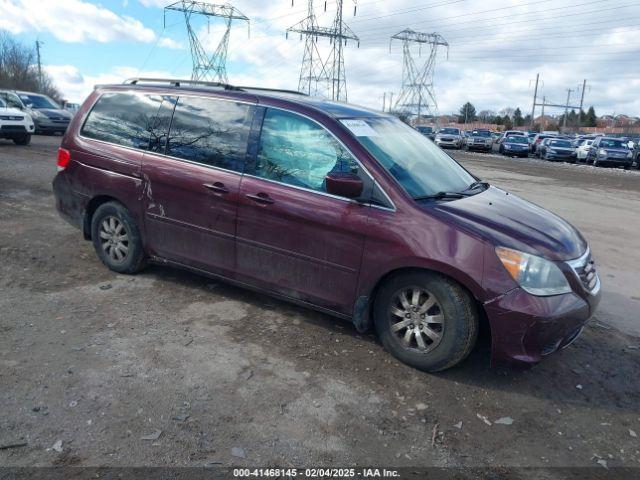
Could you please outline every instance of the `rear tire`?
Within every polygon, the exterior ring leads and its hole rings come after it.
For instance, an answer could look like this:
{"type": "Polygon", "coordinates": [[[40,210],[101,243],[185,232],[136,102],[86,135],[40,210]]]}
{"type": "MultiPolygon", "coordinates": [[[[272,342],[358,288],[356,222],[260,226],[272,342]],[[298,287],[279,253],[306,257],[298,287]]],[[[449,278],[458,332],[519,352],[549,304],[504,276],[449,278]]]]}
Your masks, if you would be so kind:
{"type": "Polygon", "coordinates": [[[25,146],[30,144],[31,140],[31,134],[27,134],[22,136],[14,138],[13,141],[16,145],[25,146]]]}
{"type": "Polygon", "coordinates": [[[418,272],[395,275],[384,283],[376,296],[373,313],[377,333],[385,349],[402,362],[423,371],[434,372],[445,370],[461,362],[471,351],[476,341],[479,323],[476,305],[469,293],[456,282],[439,274],[431,272],[418,272]],[[417,297],[414,291],[419,291],[417,297]]]}
{"type": "Polygon", "coordinates": [[[91,228],[92,242],[98,256],[104,265],[115,272],[127,274],[134,274],[145,268],[146,258],[139,229],[129,211],[122,204],[115,202],[108,202],[99,206],[92,217],[91,228]]]}

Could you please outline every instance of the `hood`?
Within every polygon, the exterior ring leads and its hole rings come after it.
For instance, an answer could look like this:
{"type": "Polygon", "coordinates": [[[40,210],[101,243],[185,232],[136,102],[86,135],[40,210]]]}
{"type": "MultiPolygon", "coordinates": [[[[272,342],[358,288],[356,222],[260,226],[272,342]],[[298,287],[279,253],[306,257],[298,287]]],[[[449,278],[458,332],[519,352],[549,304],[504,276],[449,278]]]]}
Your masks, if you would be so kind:
{"type": "Polygon", "coordinates": [[[581,256],[587,248],[587,243],[579,232],[570,224],[556,215],[536,205],[495,187],[491,187],[484,192],[462,199],[437,205],[434,209],[439,216],[444,216],[454,220],[463,227],[479,235],[496,246],[505,246],[556,261],[575,259],[581,256]]]}
{"type": "Polygon", "coordinates": [[[71,119],[72,115],[67,111],[60,109],[37,109],[38,111],[39,112],[45,115],[49,118],[56,118],[63,117],[61,118],[71,119]]]}
{"type": "Polygon", "coordinates": [[[12,116],[29,117],[29,114],[15,108],[8,108],[0,107],[0,116],[12,116]]]}

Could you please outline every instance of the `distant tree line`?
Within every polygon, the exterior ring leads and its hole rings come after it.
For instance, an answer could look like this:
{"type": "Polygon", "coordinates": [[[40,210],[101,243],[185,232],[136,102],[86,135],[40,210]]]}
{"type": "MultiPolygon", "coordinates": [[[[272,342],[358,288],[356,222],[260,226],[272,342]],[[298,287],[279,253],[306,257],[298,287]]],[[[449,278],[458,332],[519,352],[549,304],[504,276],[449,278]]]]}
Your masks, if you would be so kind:
{"type": "Polygon", "coordinates": [[[0,88],[30,91],[45,94],[59,102],[62,100],[62,95],[59,90],[55,87],[51,78],[47,73],[43,71],[41,76],[39,75],[36,61],[36,55],[35,48],[30,48],[14,39],[6,33],[0,31],[0,88]]]}
{"type": "MultiPolygon", "coordinates": [[[[476,109],[472,103],[466,102],[460,109],[458,115],[458,123],[471,123],[478,121],[491,124],[501,125],[508,129],[515,127],[520,127],[529,126],[531,122],[531,114],[523,115],[520,108],[506,108],[497,113],[491,110],[483,110],[476,114],[476,109]]],[[[575,110],[571,110],[567,115],[567,121],[566,126],[570,128],[575,128],[580,126],[591,127],[596,127],[597,117],[593,105],[585,113],[583,109],[577,114],[575,110]]],[[[557,119],[556,126],[564,124],[564,113],[557,119]]]]}

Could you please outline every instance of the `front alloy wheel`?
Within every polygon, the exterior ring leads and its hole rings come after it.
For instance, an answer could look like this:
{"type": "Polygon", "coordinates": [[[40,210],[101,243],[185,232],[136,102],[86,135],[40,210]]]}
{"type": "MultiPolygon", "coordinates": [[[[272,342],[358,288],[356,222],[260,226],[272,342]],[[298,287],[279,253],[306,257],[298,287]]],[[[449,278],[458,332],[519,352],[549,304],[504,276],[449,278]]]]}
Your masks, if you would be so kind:
{"type": "Polygon", "coordinates": [[[415,349],[423,353],[429,352],[439,345],[442,339],[445,324],[442,310],[435,296],[424,288],[414,288],[401,289],[395,296],[390,305],[389,314],[390,329],[406,348],[415,349]]]}

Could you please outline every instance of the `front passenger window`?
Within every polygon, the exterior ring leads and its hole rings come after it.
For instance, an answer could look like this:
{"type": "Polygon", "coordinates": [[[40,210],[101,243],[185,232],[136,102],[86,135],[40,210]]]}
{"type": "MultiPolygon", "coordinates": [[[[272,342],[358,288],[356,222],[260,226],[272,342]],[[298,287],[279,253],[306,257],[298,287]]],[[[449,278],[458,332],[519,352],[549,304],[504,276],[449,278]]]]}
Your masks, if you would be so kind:
{"type": "Polygon", "coordinates": [[[358,173],[358,164],[345,148],[326,130],[314,122],[299,115],[274,109],[267,109],[263,123],[259,146],[255,175],[260,177],[314,190],[325,191],[325,177],[331,172],[358,173]]]}

